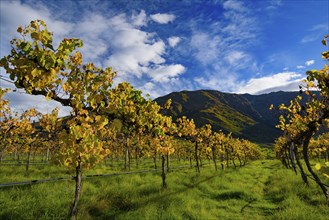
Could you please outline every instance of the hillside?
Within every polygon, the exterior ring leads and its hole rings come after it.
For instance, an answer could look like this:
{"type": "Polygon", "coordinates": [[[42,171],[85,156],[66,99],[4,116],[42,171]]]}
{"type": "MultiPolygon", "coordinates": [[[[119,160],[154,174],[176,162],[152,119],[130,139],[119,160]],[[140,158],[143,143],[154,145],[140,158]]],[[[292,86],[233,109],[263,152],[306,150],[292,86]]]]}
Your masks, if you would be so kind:
{"type": "Polygon", "coordinates": [[[275,107],[282,103],[288,104],[290,100],[297,96],[299,92],[274,92],[267,94],[258,95],[242,94],[236,94],[224,93],[212,90],[200,90],[196,91],[187,91],[175,92],[159,98],[155,99],[160,105],[164,104],[168,99],[172,99],[172,107],[163,114],[172,116],[174,120],[177,118],[185,115],[189,118],[193,118],[197,126],[201,126],[207,123],[211,124],[214,131],[221,130],[227,133],[232,132],[233,136],[248,139],[260,143],[272,143],[276,137],[280,135],[280,130],[276,129],[275,126],[278,122],[278,118],[279,114],[277,110],[270,111],[269,107],[272,103],[275,107]]]}

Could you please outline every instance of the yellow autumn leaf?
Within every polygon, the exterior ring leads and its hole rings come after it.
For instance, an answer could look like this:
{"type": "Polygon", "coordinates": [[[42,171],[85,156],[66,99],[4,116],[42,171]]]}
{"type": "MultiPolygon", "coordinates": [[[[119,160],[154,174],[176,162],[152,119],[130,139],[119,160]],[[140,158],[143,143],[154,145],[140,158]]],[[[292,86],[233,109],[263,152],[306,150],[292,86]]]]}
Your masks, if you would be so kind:
{"type": "Polygon", "coordinates": [[[321,168],[321,164],[319,163],[318,162],[315,166],[316,171],[317,170],[320,170],[321,168]]]}
{"type": "Polygon", "coordinates": [[[102,117],[98,120],[97,121],[99,124],[98,130],[99,128],[99,130],[103,128],[104,126],[108,124],[108,119],[104,117],[102,117]]]}
{"type": "Polygon", "coordinates": [[[63,83],[62,86],[62,87],[64,91],[68,91],[68,87],[67,83],[63,83]]]}
{"type": "Polygon", "coordinates": [[[50,92],[49,91],[45,97],[47,101],[51,100],[52,96],[53,95],[51,91],[50,92]]]}
{"type": "Polygon", "coordinates": [[[35,77],[39,75],[40,75],[40,70],[39,70],[36,68],[32,70],[31,73],[32,76],[35,77]]]}
{"type": "Polygon", "coordinates": [[[98,115],[95,117],[95,121],[98,122],[102,119],[102,117],[98,115]]]}

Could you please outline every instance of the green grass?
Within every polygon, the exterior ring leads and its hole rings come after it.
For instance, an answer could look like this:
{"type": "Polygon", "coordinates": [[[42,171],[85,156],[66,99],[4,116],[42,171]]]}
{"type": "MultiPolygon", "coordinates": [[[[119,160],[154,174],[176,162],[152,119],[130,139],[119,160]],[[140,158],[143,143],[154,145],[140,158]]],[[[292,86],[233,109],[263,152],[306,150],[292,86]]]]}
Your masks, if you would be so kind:
{"type": "MultiPolygon", "coordinates": [[[[231,168],[215,172],[212,166],[203,167],[199,176],[195,175],[195,170],[191,169],[169,172],[167,176],[168,189],[161,189],[161,178],[159,173],[145,173],[106,177],[87,178],[83,180],[82,196],[79,205],[79,219],[302,219],[328,219],[329,209],[325,204],[324,197],[315,184],[311,183],[310,187],[306,187],[302,182],[299,175],[295,175],[292,171],[284,169],[277,160],[265,160],[251,162],[244,167],[235,169],[231,168]]],[[[67,214],[74,195],[74,181],[69,180],[24,186],[5,188],[0,188],[0,219],[66,219],[67,214]]],[[[19,178],[25,177],[23,169],[4,167],[0,167],[0,183],[3,183],[15,176],[19,178]]],[[[49,176],[66,175],[64,171],[50,166],[44,168],[32,167],[29,176],[34,175],[41,177],[47,170],[49,176]]],[[[108,168],[103,165],[88,173],[108,172],[108,168]]],[[[145,169],[153,164],[144,163],[145,169]]]]}

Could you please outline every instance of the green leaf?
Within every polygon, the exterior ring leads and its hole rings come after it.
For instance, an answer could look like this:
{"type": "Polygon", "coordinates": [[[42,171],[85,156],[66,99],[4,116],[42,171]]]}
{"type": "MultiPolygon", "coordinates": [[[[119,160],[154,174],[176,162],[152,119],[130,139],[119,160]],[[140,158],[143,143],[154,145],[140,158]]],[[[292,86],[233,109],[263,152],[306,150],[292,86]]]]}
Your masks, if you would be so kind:
{"type": "Polygon", "coordinates": [[[62,59],[57,59],[57,61],[56,61],[59,67],[62,67],[64,63],[62,59]]]}
{"type": "Polygon", "coordinates": [[[29,52],[31,48],[31,44],[29,43],[25,43],[23,44],[22,42],[21,47],[22,45],[22,50],[26,53],[28,53],[29,52]]]}
{"type": "Polygon", "coordinates": [[[10,74],[10,78],[13,82],[15,78],[15,74],[13,73],[10,74]]]}
{"type": "Polygon", "coordinates": [[[50,43],[49,43],[45,45],[47,47],[53,50],[54,50],[53,45],[50,43]]]}

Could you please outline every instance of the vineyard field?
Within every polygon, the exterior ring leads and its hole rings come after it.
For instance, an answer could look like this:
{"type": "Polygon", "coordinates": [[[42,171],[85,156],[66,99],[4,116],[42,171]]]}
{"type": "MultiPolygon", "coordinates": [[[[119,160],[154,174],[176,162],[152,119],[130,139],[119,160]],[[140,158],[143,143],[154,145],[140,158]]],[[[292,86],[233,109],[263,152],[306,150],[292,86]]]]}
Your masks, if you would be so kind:
{"type": "MultiPolygon", "coordinates": [[[[83,193],[80,201],[78,219],[302,219],[327,219],[329,212],[321,193],[314,183],[310,183],[310,187],[306,187],[300,178],[296,178],[295,173],[284,168],[278,160],[259,160],[250,162],[243,167],[215,171],[212,164],[204,164],[201,174],[197,175],[194,168],[175,170],[167,173],[168,188],[162,188],[160,173],[151,172],[101,177],[85,178],[82,188],[83,193]]],[[[74,193],[74,180],[65,180],[31,185],[0,188],[0,219],[67,219],[67,207],[71,204],[74,193]]],[[[0,166],[1,172],[0,183],[15,181],[22,181],[70,175],[56,166],[45,165],[47,166],[32,166],[27,175],[23,166],[0,166]]],[[[83,175],[106,173],[108,165],[103,164],[94,168],[91,173],[86,173],[83,175]]],[[[144,162],[139,169],[151,169],[152,163],[144,162]]],[[[183,165],[182,161],[173,160],[171,167],[183,165]]],[[[112,172],[121,170],[112,167],[112,172]]]]}
{"type": "MultiPolygon", "coordinates": [[[[8,76],[0,77],[16,88],[0,88],[0,219],[179,219],[319,219],[329,219],[329,194],[327,181],[329,177],[329,136],[326,132],[329,126],[329,67],[326,63],[321,71],[314,69],[306,72],[307,76],[300,88],[299,95],[288,102],[283,103],[256,101],[248,95],[249,100],[235,95],[233,100],[223,93],[201,90],[193,100],[183,93],[177,98],[185,103],[185,108],[177,100],[169,98],[159,104],[127,81],[117,82],[119,74],[113,67],[97,67],[95,63],[84,62],[82,53],[83,41],[78,38],[65,38],[58,44],[53,44],[53,34],[43,20],[33,20],[26,26],[17,27],[18,37],[10,41],[11,49],[10,54],[0,59],[0,66],[8,76]],[[51,100],[71,109],[69,115],[62,118],[58,107],[44,113],[33,107],[18,113],[10,104],[9,94],[17,91],[51,100]],[[261,138],[250,134],[250,130],[259,133],[261,138]],[[253,107],[261,105],[263,110],[257,111],[253,107]],[[274,140],[276,135],[274,129],[282,135],[274,140]],[[273,116],[266,117],[273,111],[273,116]],[[246,130],[249,135],[242,135],[246,130]]],[[[321,58],[329,61],[329,50],[321,53],[321,58]]],[[[328,34],[321,42],[326,48],[329,40],[328,34]]]]}

